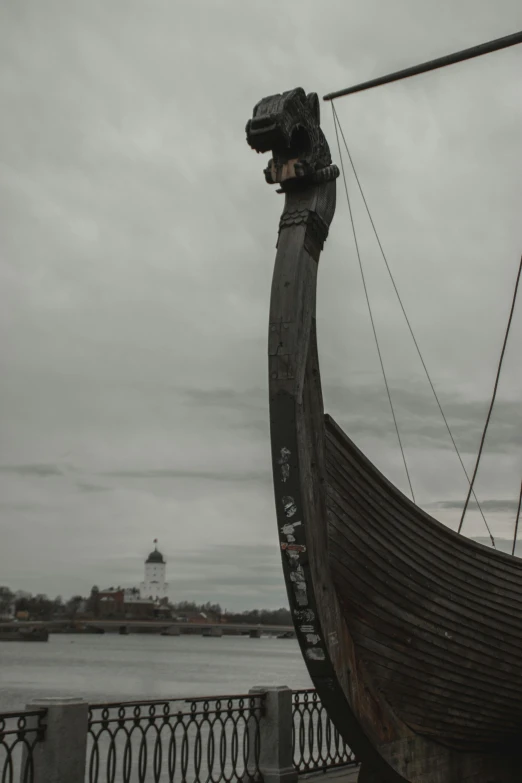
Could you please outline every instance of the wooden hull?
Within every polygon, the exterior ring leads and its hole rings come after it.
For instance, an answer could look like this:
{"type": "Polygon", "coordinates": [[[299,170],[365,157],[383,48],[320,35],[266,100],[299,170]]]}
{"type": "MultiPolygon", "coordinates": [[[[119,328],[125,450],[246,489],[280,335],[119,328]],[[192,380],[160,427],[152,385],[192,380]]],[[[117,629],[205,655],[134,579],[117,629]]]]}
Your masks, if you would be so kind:
{"type": "Polygon", "coordinates": [[[522,562],[460,537],[420,510],[383,477],[330,418],[326,416],[327,496],[329,527],[329,563],[336,590],[357,651],[376,689],[409,726],[422,734],[459,749],[515,749],[522,746],[522,562]]]}
{"type": "Polygon", "coordinates": [[[455,535],[416,507],[380,474],[329,417],[324,418],[315,329],[315,301],[318,261],[324,237],[317,229],[316,215],[328,226],[335,206],[335,182],[286,194],[272,288],[269,335],[270,418],[275,499],[284,573],[295,629],[310,675],[334,724],[362,761],[365,779],[393,783],[514,783],[522,778],[522,670],[519,646],[522,639],[522,563],[455,535]]]}

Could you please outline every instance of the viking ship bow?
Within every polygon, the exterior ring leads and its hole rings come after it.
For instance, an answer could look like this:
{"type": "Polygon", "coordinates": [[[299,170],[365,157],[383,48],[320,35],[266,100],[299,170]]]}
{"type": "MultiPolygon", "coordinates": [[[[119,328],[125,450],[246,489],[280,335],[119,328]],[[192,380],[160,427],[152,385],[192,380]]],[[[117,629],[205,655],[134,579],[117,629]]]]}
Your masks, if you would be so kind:
{"type": "Polygon", "coordinates": [[[280,224],[271,297],[269,331],[269,381],[271,441],[276,510],[284,574],[297,637],[312,680],[333,723],[363,764],[359,780],[392,783],[510,783],[522,780],[522,562],[459,536],[419,509],[379,472],[323,409],[316,336],[316,285],[319,259],[335,210],[337,166],[332,165],[328,144],[320,128],[318,97],[298,89],[260,100],[246,129],[248,143],[257,152],[273,152],[264,174],[268,183],[279,185],[286,198],[280,224]]]}

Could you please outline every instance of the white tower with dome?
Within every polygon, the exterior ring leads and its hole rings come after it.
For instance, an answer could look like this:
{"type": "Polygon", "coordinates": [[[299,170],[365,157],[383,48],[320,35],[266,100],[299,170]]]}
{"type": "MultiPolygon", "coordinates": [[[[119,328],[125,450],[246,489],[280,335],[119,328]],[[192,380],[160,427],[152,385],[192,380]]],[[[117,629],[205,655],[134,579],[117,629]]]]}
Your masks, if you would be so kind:
{"type": "Polygon", "coordinates": [[[166,562],[162,554],[157,547],[157,539],[154,539],[155,549],[149,555],[145,562],[145,579],[140,585],[140,594],[142,599],[159,601],[168,598],[168,585],[165,580],[166,570],[166,562]]]}

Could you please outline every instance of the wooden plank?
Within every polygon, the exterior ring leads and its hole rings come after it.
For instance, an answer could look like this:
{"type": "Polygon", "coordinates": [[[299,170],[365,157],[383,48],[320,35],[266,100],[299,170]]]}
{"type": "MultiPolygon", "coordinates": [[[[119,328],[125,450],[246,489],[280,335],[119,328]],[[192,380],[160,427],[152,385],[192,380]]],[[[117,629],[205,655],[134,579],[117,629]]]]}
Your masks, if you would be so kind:
{"type": "Polygon", "coordinates": [[[350,468],[360,474],[364,470],[372,485],[372,493],[369,498],[381,498],[383,505],[390,508],[390,513],[397,513],[402,522],[412,522],[412,530],[420,539],[424,538],[428,544],[436,546],[435,541],[449,541],[453,543],[456,557],[475,561],[488,570],[495,569],[501,564],[503,579],[510,580],[516,589],[520,589],[522,574],[522,559],[514,558],[508,554],[492,549],[459,535],[451,530],[417,506],[390,482],[365,456],[335,422],[331,416],[325,415],[325,425],[327,436],[327,447],[333,446],[343,451],[350,468]],[[419,526],[419,520],[424,520],[427,524],[419,526]]]}
{"type": "Polygon", "coordinates": [[[455,556],[451,542],[444,546],[426,546],[419,544],[413,532],[395,516],[391,517],[386,514],[382,505],[375,503],[361,484],[348,485],[346,479],[349,469],[340,467],[338,461],[334,463],[327,459],[329,503],[337,505],[342,515],[347,519],[359,516],[366,518],[365,529],[375,542],[384,541],[386,553],[389,558],[397,556],[401,559],[412,564],[412,554],[420,569],[429,564],[428,574],[436,574],[438,584],[452,586],[458,583],[462,590],[472,598],[484,599],[489,607],[500,615],[505,623],[520,627],[518,619],[522,597],[512,582],[503,579],[502,569],[497,569],[495,574],[484,573],[483,568],[474,562],[463,561],[455,556]]]}
{"type": "Polygon", "coordinates": [[[500,587],[515,590],[517,594],[522,594],[522,560],[486,547],[459,535],[447,528],[416,506],[405,496],[385,479],[373,465],[358,451],[345,435],[345,442],[327,438],[327,458],[331,464],[339,463],[353,492],[360,486],[365,494],[365,502],[374,506],[377,513],[382,512],[396,528],[410,534],[410,543],[416,545],[420,552],[424,546],[426,551],[432,550],[435,557],[447,552],[453,552],[455,562],[460,567],[467,569],[466,573],[477,575],[479,565],[485,578],[489,578],[500,587]]]}
{"type": "Polygon", "coordinates": [[[360,655],[364,658],[374,682],[398,712],[411,726],[452,742],[476,749],[478,740],[491,745],[519,737],[522,714],[522,685],[519,674],[522,605],[510,579],[505,585],[502,561],[496,561],[497,574],[481,579],[482,571],[473,557],[466,562],[469,573],[462,577],[462,569],[452,562],[453,548],[446,547],[443,561],[432,556],[435,550],[440,557],[442,547],[427,549],[403,526],[396,505],[390,514],[383,499],[387,484],[380,485],[381,500],[376,501],[375,481],[370,482],[367,460],[359,470],[354,457],[346,462],[343,450],[335,447],[335,458],[330,454],[331,442],[327,437],[328,502],[330,514],[330,565],[347,620],[360,655]],[[504,606],[506,595],[510,595],[509,607],[504,606]]]}
{"type": "MultiPolygon", "coordinates": [[[[275,500],[284,574],[297,635],[307,667],[334,724],[358,754],[380,761],[376,748],[383,736],[389,740],[409,733],[359,680],[359,668],[354,657],[353,645],[344,625],[328,566],[324,416],[317,359],[314,318],[318,255],[318,242],[305,242],[306,233],[311,231],[305,212],[317,210],[330,199],[335,199],[335,182],[304,191],[287,193],[284,213],[303,214],[305,222],[284,227],[280,233],[273,280],[269,324],[269,379],[271,436],[275,500]],[[292,377],[285,376],[273,363],[281,349],[293,368],[292,377]],[[358,705],[358,718],[349,704],[358,705]]],[[[405,778],[389,768],[390,782],[405,783],[405,778]]]]}
{"type": "Polygon", "coordinates": [[[330,419],[324,417],[316,339],[315,304],[319,257],[335,208],[335,189],[327,144],[318,125],[317,97],[298,90],[264,100],[246,130],[252,147],[266,150],[272,141],[279,146],[266,173],[268,181],[302,173],[305,179],[287,184],[272,285],[268,346],[271,444],[275,502],[284,576],[296,633],[308,670],[334,726],[370,771],[388,783],[514,783],[521,778],[521,759],[490,743],[489,754],[481,753],[476,740],[520,738],[519,691],[507,687],[521,634],[516,622],[518,597],[522,597],[522,565],[458,538],[403,497],[369,462],[330,419]],[[300,158],[286,159],[283,146],[293,122],[309,135],[310,147],[300,158]],[[315,146],[323,168],[313,169],[315,146]],[[480,595],[488,598],[479,620],[480,595]],[[288,112],[278,129],[278,118],[288,104],[288,112]]]}

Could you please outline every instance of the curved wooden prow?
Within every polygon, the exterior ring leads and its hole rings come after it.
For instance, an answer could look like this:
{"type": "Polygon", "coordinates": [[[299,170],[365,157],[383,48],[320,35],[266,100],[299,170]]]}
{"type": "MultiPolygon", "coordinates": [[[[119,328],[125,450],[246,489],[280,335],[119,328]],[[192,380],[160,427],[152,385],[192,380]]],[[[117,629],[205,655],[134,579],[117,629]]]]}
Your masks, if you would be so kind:
{"type": "Polygon", "coordinates": [[[520,780],[520,763],[514,756],[481,755],[475,751],[461,752],[424,736],[405,722],[375,684],[351,633],[350,619],[341,606],[331,567],[329,525],[327,443],[317,350],[315,315],[317,275],[320,254],[335,210],[335,168],[331,164],[328,147],[317,125],[318,115],[307,108],[316,104],[300,90],[267,99],[256,107],[253,120],[247,127],[247,137],[252,147],[264,152],[274,143],[274,158],[265,173],[268,182],[279,181],[286,192],[284,210],[281,218],[270,305],[269,362],[270,423],[275,502],[284,575],[295,630],[308,671],[330,719],[363,764],[361,775],[366,783],[513,783],[520,780]],[[320,146],[316,156],[312,144],[305,144],[302,160],[295,139],[303,140],[303,131],[320,146]]]}
{"type": "MultiPolygon", "coordinates": [[[[363,780],[373,783],[460,783],[465,780],[481,783],[513,783],[520,780],[520,762],[507,750],[505,755],[481,754],[477,750],[459,751],[423,736],[404,722],[386,700],[382,689],[375,686],[371,673],[354,642],[347,616],[340,604],[330,550],[328,492],[331,481],[326,465],[327,443],[317,350],[315,314],[316,288],[322,221],[311,217],[315,210],[335,204],[335,181],[287,195],[281,223],[271,296],[269,335],[269,378],[271,443],[276,510],[284,574],[296,633],[310,676],[329,715],[337,729],[363,763],[363,780]]],[[[450,712],[452,696],[448,693],[445,704],[450,712]]],[[[461,546],[469,543],[459,538],[461,546]]],[[[360,634],[360,624],[353,623],[360,634]]],[[[363,567],[359,560],[357,572],[363,567]]]]}
{"type": "MultiPolygon", "coordinates": [[[[325,206],[332,216],[335,205],[335,181],[287,194],[281,222],[271,295],[269,333],[269,378],[271,442],[276,510],[284,574],[296,634],[311,678],[332,721],[357,755],[385,775],[388,783],[408,783],[375,750],[376,740],[364,731],[347,698],[355,696],[349,670],[357,671],[353,646],[344,622],[328,566],[328,553],[324,414],[316,342],[315,317],[317,272],[320,252],[325,236],[319,233],[324,220],[320,213],[325,206]]],[[[398,725],[392,715],[383,715],[376,702],[375,719],[387,725],[390,739],[396,736],[398,725]]]]}

